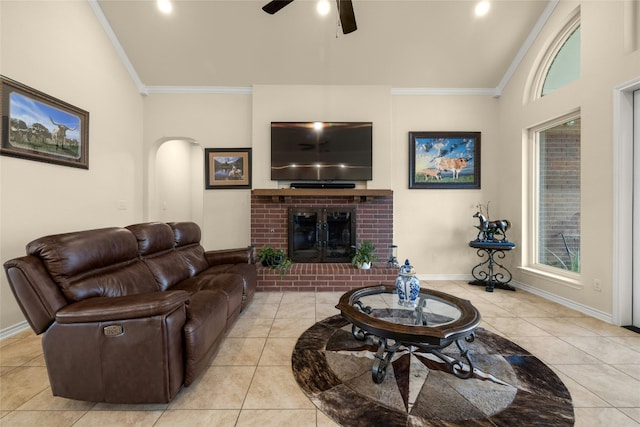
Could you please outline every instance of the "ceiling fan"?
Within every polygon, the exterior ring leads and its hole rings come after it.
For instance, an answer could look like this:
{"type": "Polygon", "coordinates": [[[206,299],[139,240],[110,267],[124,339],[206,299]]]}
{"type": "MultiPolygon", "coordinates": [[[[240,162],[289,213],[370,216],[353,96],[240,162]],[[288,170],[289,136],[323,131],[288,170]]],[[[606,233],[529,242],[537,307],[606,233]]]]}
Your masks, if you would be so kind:
{"type": "MultiPolygon", "coordinates": [[[[352,1],[350,0],[336,0],[342,29],[344,34],[349,34],[357,29],[352,1]]],[[[266,12],[270,14],[274,14],[292,2],[294,0],[272,0],[261,8],[266,12]]]]}

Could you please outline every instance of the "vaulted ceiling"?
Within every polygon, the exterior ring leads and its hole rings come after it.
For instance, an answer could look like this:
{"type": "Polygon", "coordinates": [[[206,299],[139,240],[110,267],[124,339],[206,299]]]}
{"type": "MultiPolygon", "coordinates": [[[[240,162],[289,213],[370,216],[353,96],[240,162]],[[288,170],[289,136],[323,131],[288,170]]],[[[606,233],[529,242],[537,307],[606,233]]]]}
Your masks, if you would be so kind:
{"type": "Polygon", "coordinates": [[[352,0],[358,28],[354,33],[344,35],[338,25],[334,1],[332,13],[320,18],[315,9],[316,0],[297,0],[271,16],[261,9],[268,0],[173,0],[173,14],[165,15],[158,11],[155,0],[93,0],[94,10],[105,17],[104,24],[114,35],[144,86],[192,86],[247,87],[255,84],[360,85],[385,85],[394,88],[497,88],[549,11],[549,2],[541,0],[492,0],[488,15],[479,18],[474,15],[475,0],[352,0]]]}

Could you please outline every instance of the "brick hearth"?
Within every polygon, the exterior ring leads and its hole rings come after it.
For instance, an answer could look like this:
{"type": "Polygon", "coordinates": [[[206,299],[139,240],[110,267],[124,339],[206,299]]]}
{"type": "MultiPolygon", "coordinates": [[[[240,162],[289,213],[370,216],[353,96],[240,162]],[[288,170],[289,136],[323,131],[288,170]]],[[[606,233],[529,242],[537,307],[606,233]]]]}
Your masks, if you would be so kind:
{"type": "Polygon", "coordinates": [[[258,268],[258,290],[265,291],[346,291],[356,288],[380,284],[393,284],[398,273],[398,269],[374,266],[369,270],[360,270],[348,263],[294,263],[287,274],[281,275],[276,270],[260,266],[258,268]]]}
{"type": "Polygon", "coordinates": [[[287,274],[281,275],[276,270],[258,267],[258,290],[271,291],[345,291],[359,287],[394,282],[398,270],[384,267],[389,256],[389,247],[393,242],[393,196],[391,190],[298,190],[253,190],[251,200],[251,243],[258,249],[264,245],[287,250],[288,214],[288,207],[356,207],[357,243],[366,240],[372,241],[377,248],[378,263],[369,270],[360,270],[347,263],[320,263],[316,264],[294,263],[287,274]]]}

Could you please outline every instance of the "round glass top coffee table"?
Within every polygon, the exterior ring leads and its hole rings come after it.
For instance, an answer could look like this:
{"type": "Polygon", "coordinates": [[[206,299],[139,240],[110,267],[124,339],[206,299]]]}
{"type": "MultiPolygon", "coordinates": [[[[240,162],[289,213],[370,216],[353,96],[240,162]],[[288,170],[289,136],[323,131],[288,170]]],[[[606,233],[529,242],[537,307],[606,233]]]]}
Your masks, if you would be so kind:
{"type": "Polygon", "coordinates": [[[387,367],[396,351],[402,346],[407,347],[413,346],[432,354],[447,364],[451,373],[460,378],[470,378],[473,374],[473,363],[464,342],[472,342],[475,338],[475,330],[481,319],[480,312],[468,301],[439,291],[428,289],[421,289],[416,307],[406,307],[399,304],[395,286],[387,285],[378,285],[351,290],[344,294],[336,307],[341,311],[342,316],[352,324],[352,334],[359,340],[371,340],[378,348],[376,353],[372,370],[373,382],[380,383],[384,380],[387,367]],[[450,352],[446,354],[441,351],[455,342],[460,352],[459,357],[450,352]]]}

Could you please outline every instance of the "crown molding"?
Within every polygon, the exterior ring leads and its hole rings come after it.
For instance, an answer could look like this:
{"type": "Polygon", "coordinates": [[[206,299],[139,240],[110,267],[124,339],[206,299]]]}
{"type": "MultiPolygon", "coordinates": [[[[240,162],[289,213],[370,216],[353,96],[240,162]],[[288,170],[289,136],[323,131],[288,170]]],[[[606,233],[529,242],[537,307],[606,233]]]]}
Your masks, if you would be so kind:
{"type": "Polygon", "coordinates": [[[146,89],[148,94],[158,93],[171,94],[223,94],[246,95],[252,94],[252,87],[240,87],[218,86],[147,86],[146,89]]]}
{"type": "Polygon", "coordinates": [[[139,77],[133,65],[126,54],[124,50],[108,21],[97,1],[98,0],[87,0],[90,6],[115,49],[117,54],[134,82],[139,92],[143,95],[147,95],[146,88],[139,77]]]}
{"type": "Polygon", "coordinates": [[[496,96],[496,92],[495,88],[391,88],[391,95],[402,96],[430,96],[453,95],[470,96],[468,95],[485,96],[496,96]]]}
{"type": "Polygon", "coordinates": [[[560,0],[550,0],[545,9],[544,10],[516,55],[498,85],[495,89],[496,93],[495,97],[499,97],[510,80],[524,57],[550,17],[558,4],[560,0]]]}

